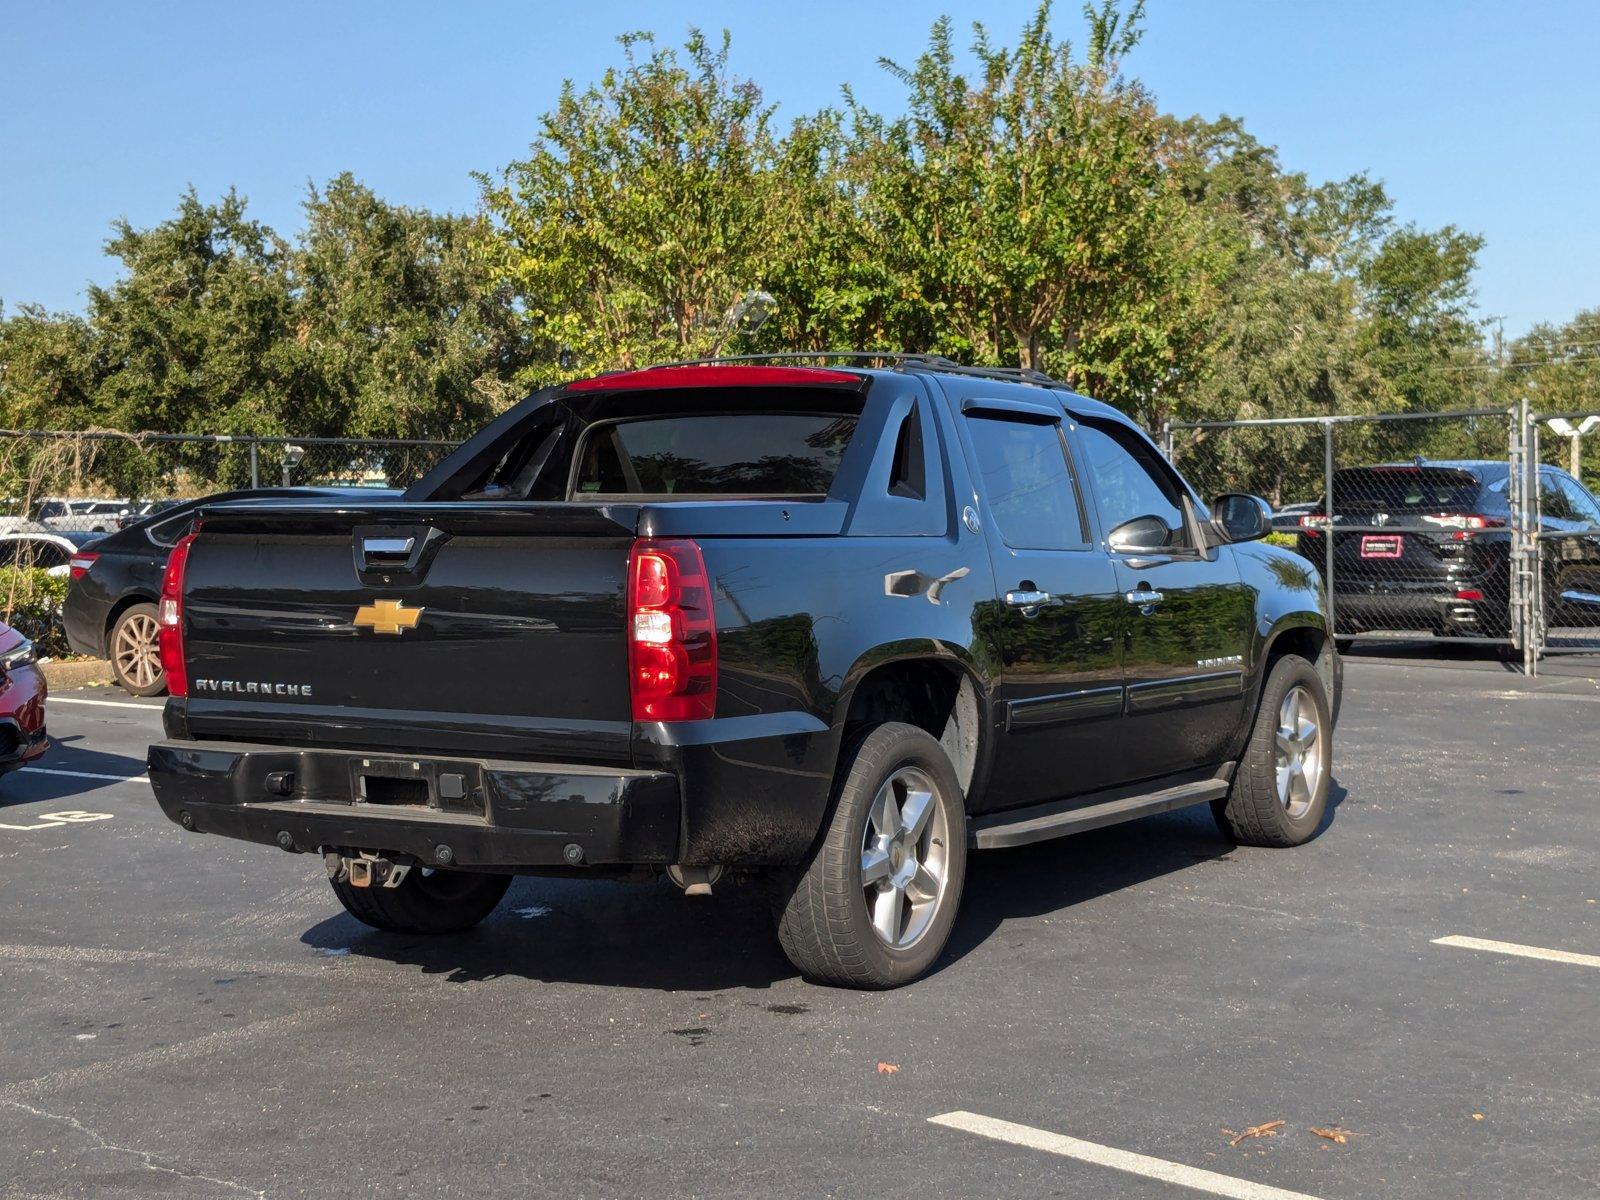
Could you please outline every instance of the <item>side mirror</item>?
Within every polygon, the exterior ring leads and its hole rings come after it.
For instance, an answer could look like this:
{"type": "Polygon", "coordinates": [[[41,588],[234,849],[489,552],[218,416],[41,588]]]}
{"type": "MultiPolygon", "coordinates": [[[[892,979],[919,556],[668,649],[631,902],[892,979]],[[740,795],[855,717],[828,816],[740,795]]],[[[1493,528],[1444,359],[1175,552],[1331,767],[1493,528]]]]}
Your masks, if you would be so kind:
{"type": "Polygon", "coordinates": [[[1154,515],[1145,515],[1127,521],[1113,529],[1107,536],[1107,542],[1111,550],[1122,553],[1165,550],[1169,547],[1172,531],[1163,519],[1154,515]]]}
{"type": "Polygon", "coordinates": [[[1270,505],[1260,497],[1239,493],[1219,495],[1212,504],[1212,523],[1227,536],[1228,541],[1236,543],[1257,540],[1272,532],[1270,505]]]}

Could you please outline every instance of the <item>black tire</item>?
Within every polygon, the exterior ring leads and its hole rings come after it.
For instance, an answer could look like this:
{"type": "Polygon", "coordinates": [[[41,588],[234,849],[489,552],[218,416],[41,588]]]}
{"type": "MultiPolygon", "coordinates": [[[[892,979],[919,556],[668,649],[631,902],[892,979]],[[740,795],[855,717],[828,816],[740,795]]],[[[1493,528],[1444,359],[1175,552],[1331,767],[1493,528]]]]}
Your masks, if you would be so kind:
{"type": "Polygon", "coordinates": [[[114,679],[131,696],[146,697],[164,694],[167,689],[164,671],[161,667],[156,646],[152,642],[147,650],[134,652],[134,644],[143,647],[150,639],[145,634],[158,628],[158,615],[156,605],[146,602],[141,602],[129,606],[119,614],[109,630],[106,645],[114,679]],[[157,656],[141,665],[144,652],[157,656]]]}
{"type": "Polygon", "coordinates": [[[1337,651],[1341,656],[1349,654],[1353,648],[1356,640],[1354,637],[1337,637],[1335,640],[1335,647],[1337,651]]]}
{"type": "Polygon", "coordinates": [[[1213,812],[1222,831],[1240,844],[1269,847],[1287,847],[1303,844],[1316,833],[1326,809],[1332,764],[1332,723],[1328,701],[1319,675],[1311,663],[1295,655],[1286,655],[1275,662],[1265,683],[1250,740],[1237,766],[1228,799],[1213,803],[1213,812]],[[1288,802],[1279,796],[1279,726],[1285,699],[1297,690],[1296,701],[1305,700],[1314,712],[1316,731],[1315,745],[1320,748],[1315,785],[1306,784],[1300,796],[1291,791],[1288,802]]]}
{"type": "Polygon", "coordinates": [[[511,875],[413,868],[398,887],[388,889],[376,884],[362,889],[353,886],[346,880],[333,880],[333,891],[348,912],[362,922],[382,931],[421,934],[440,934],[464,931],[478,924],[495,909],[511,883],[511,875]]]}
{"type": "Polygon", "coordinates": [[[964,800],[955,771],[939,743],[925,731],[904,723],[886,723],[871,729],[848,746],[842,756],[830,816],[805,865],[781,881],[777,935],[788,958],[807,978],[820,983],[867,989],[886,989],[909,983],[924,974],[941,955],[954,924],[964,882],[967,838],[964,800]],[[892,838],[880,837],[876,801],[886,785],[897,806],[911,807],[907,780],[930,783],[932,801],[917,810],[929,812],[917,837],[906,830],[895,853],[892,838]],[[868,907],[863,863],[870,828],[883,856],[884,869],[896,871],[874,890],[874,903],[906,943],[894,946],[878,931],[868,907]],[[925,879],[937,880],[942,871],[943,881],[928,900],[925,879]],[[911,873],[895,898],[896,880],[909,869],[911,873]]]}

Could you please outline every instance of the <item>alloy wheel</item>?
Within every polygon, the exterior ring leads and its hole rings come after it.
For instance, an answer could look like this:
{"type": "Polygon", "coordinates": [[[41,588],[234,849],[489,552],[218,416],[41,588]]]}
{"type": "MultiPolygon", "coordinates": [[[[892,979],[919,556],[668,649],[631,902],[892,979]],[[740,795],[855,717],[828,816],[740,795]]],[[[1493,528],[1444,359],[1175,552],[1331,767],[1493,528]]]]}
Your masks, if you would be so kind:
{"type": "Polygon", "coordinates": [[[136,613],[119,624],[113,650],[113,659],[119,678],[141,689],[153,686],[161,677],[162,671],[159,655],[159,628],[155,618],[143,613],[136,613]]]}
{"type": "Polygon", "coordinates": [[[1325,766],[1325,753],[1318,708],[1306,688],[1297,685],[1286,693],[1280,705],[1275,739],[1276,785],[1278,799],[1290,817],[1298,820],[1310,809],[1321,783],[1325,766]]]}
{"type": "Polygon", "coordinates": [[[869,810],[861,850],[861,879],[868,913],[876,935],[886,946],[900,951],[911,947],[927,932],[944,897],[948,876],[949,823],[934,782],[921,768],[901,767],[881,786],[869,810]]]}

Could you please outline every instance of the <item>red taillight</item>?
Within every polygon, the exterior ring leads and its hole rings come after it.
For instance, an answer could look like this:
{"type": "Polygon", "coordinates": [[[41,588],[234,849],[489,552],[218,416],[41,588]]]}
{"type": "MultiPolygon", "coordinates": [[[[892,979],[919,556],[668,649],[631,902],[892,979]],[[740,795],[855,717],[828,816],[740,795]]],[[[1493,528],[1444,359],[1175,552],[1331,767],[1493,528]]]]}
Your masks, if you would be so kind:
{"type": "Polygon", "coordinates": [[[1482,601],[1484,598],[1483,591],[1476,589],[1458,589],[1455,594],[1456,599],[1462,601],[1482,601]]]}
{"type": "Polygon", "coordinates": [[[159,655],[169,695],[179,697],[187,697],[187,678],[184,654],[183,613],[184,578],[190,545],[197,534],[191,532],[178,541],[169,554],[164,573],[158,611],[158,635],[159,655]]]}
{"type": "Polygon", "coordinates": [[[637,539],[631,547],[628,580],[630,694],[634,721],[684,721],[708,719],[715,715],[717,682],[717,646],[711,590],[701,551],[695,541],[684,539],[637,539]]]}
{"type": "Polygon", "coordinates": [[[1320,530],[1327,525],[1327,519],[1319,514],[1304,514],[1299,518],[1299,523],[1302,533],[1310,537],[1320,536],[1320,530]]]}
{"type": "Polygon", "coordinates": [[[70,581],[75,581],[81,578],[90,568],[98,558],[99,554],[95,552],[80,551],[72,556],[69,561],[69,571],[70,581]]]}

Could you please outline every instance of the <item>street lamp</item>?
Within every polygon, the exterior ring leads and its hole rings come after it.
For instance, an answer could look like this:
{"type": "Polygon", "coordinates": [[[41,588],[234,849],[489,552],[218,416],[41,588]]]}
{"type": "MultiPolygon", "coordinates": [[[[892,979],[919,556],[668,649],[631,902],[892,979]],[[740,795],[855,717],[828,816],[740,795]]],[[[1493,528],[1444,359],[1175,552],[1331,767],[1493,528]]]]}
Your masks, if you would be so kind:
{"type": "Polygon", "coordinates": [[[1576,424],[1564,418],[1557,417],[1548,419],[1546,423],[1555,434],[1570,438],[1570,473],[1581,481],[1581,438],[1600,426],[1600,415],[1588,415],[1576,424]]]}

